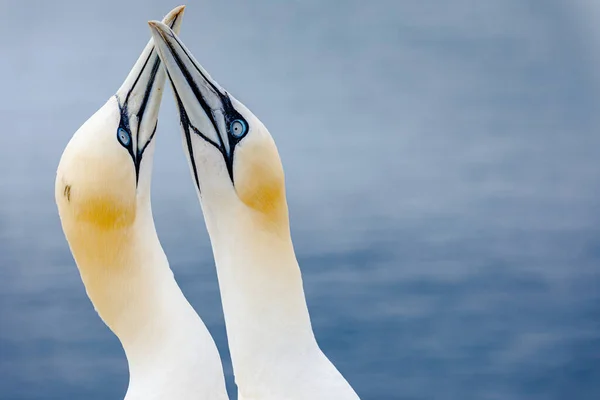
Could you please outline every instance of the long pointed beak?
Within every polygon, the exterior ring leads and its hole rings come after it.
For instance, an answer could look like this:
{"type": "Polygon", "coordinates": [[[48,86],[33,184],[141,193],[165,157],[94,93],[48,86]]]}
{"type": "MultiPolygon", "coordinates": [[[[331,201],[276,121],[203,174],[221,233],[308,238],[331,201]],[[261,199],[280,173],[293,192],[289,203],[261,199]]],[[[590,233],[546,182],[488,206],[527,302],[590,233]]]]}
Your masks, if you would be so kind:
{"type": "MultiPolygon", "coordinates": [[[[164,69],[160,68],[161,62],[156,50],[153,39],[151,39],[146,46],[130,72],[116,94],[121,113],[121,127],[129,133],[132,141],[129,150],[136,164],[136,171],[138,175],[141,161],[144,151],[153,138],[157,127],[158,117],[166,76],[164,69]]],[[[185,6],[177,6],[164,17],[163,22],[179,33],[185,6]]]]}
{"type": "MultiPolygon", "coordinates": [[[[173,30],[163,23],[156,21],[150,21],[149,25],[159,54],[163,62],[173,89],[179,111],[190,160],[194,167],[193,152],[191,142],[191,135],[196,134],[215,147],[222,153],[231,178],[233,181],[233,153],[240,136],[232,132],[231,123],[237,121],[244,121],[243,117],[233,108],[230,96],[208,73],[193,56],[173,30]]],[[[199,186],[197,173],[193,167],[197,186],[199,186]]]]}

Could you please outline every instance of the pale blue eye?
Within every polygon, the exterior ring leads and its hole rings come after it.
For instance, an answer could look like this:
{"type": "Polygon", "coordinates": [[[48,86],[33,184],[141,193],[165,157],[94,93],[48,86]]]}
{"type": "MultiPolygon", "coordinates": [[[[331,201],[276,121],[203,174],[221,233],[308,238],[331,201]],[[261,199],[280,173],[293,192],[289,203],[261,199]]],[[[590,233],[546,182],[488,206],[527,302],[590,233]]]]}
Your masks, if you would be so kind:
{"type": "Polygon", "coordinates": [[[117,137],[121,144],[126,147],[130,145],[131,139],[130,134],[124,129],[123,128],[119,128],[117,132],[117,137]]]}
{"type": "Polygon", "coordinates": [[[230,125],[230,132],[234,137],[239,138],[243,136],[246,132],[247,130],[247,126],[246,122],[240,119],[235,119],[237,120],[232,121],[230,125]]]}

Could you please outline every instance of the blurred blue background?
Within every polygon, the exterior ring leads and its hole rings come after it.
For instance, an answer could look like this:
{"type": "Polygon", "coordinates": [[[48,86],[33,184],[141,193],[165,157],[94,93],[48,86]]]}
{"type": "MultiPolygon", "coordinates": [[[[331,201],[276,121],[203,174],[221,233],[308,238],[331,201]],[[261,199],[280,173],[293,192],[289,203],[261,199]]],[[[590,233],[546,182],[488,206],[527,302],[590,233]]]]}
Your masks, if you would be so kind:
{"type": "MultiPolygon", "coordinates": [[[[294,238],[317,338],[328,355],[364,399],[529,399],[600,399],[600,101],[600,5],[592,1],[461,0],[442,2],[385,0],[205,1],[189,3],[180,35],[213,76],[266,122],[278,145],[285,167],[294,238]]],[[[0,1],[0,334],[0,399],[122,399],[128,380],[126,360],[118,341],[99,319],[88,300],[63,235],[54,202],[54,176],[62,150],[76,129],[116,91],[149,38],[147,19],[159,19],[179,2],[167,1],[0,1]]],[[[234,389],[212,255],[181,145],[175,108],[170,93],[164,96],[154,171],[153,204],[157,230],[180,285],[215,337],[224,357],[230,393],[234,389]]]]}

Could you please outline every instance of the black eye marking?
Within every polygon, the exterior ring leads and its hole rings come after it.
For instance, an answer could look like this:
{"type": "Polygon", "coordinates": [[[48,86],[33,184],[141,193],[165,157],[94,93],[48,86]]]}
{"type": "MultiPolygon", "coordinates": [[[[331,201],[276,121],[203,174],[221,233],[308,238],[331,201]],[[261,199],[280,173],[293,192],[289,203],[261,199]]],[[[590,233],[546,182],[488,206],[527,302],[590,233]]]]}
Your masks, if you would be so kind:
{"type": "Polygon", "coordinates": [[[121,116],[118,127],[116,133],[116,138],[119,143],[126,149],[130,156],[133,162],[136,172],[136,186],[139,179],[139,163],[140,161],[136,151],[134,151],[134,140],[132,140],[132,136],[129,121],[129,115],[127,103],[121,104],[117,95],[115,96],[117,100],[120,111],[121,116]]]}
{"type": "Polygon", "coordinates": [[[131,141],[131,136],[129,132],[122,128],[118,128],[117,133],[117,137],[120,143],[126,148],[128,147],[131,141]]]}
{"type": "Polygon", "coordinates": [[[138,134],[135,141],[135,146],[132,137],[129,119],[128,105],[126,103],[122,105],[119,100],[117,94],[116,96],[121,116],[118,128],[116,134],[117,139],[122,146],[127,150],[133,161],[136,173],[136,185],[138,185],[140,168],[143,155],[145,151],[154,138],[157,129],[158,121],[156,123],[151,134],[146,142],[140,150],[139,145],[139,127],[145,106],[146,106],[148,97],[155,78],[153,73],[152,82],[146,92],[144,100],[141,107],[136,116],[138,119],[138,134]]]}
{"type": "Polygon", "coordinates": [[[71,185],[65,185],[64,189],[63,194],[67,199],[68,202],[70,202],[71,190],[71,185]]]}
{"type": "MultiPolygon", "coordinates": [[[[127,110],[127,104],[123,105],[119,104],[119,108],[121,112],[121,119],[119,122],[119,126],[117,129],[117,139],[122,146],[126,148],[131,158],[135,167],[135,181],[137,186],[140,176],[140,167],[144,153],[156,135],[156,129],[158,126],[158,120],[157,120],[152,133],[144,145],[141,149],[138,146],[138,140],[136,140],[136,149],[134,149],[133,142],[134,142],[131,138],[131,130],[129,127],[129,114],[127,110]]],[[[119,99],[117,96],[117,102],[119,99]]],[[[139,138],[139,132],[137,138],[139,138]]]]}
{"type": "Polygon", "coordinates": [[[129,118],[129,114],[127,102],[121,105],[118,96],[114,95],[117,99],[121,117],[119,123],[116,133],[116,137],[119,142],[123,147],[127,149],[132,158],[135,163],[136,157],[133,150],[133,143],[130,125],[129,118]]]}

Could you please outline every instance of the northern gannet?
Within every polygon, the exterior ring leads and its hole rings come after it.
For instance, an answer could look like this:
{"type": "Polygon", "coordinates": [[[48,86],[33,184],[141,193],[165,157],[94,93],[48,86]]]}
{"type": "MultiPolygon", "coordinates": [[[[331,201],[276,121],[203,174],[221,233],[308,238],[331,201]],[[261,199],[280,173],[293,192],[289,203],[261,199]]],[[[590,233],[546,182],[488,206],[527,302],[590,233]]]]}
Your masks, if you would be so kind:
{"type": "Polygon", "coordinates": [[[172,86],[180,117],[184,146],[205,219],[215,258],[234,373],[241,400],[325,399],[346,400],[359,398],[354,390],[321,350],[314,336],[304,294],[301,275],[291,238],[282,164],[274,141],[263,123],[241,103],[220,86],[196,60],[173,31],[159,21],[150,21],[150,27],[159,53],[172,86]]]}
{"type": "MultiPolygon", "coordinates": [[[[177,284],[156,233],[151,208],[151,174],[158,114],[166,76],[151,39],[117,93],[78,129],[64,150],[58,167],[55,185],[55,195],[62,226],[88,295],[100,317],[119,339],[127,356],[130,378],[125,400],[227,400],[227,396],[221,360],[215,344],[206,327],[186,299],[177,284]]],[[[163,20],[178,32],[185,7],[179,6],[169,13],[163,20]]]]}

